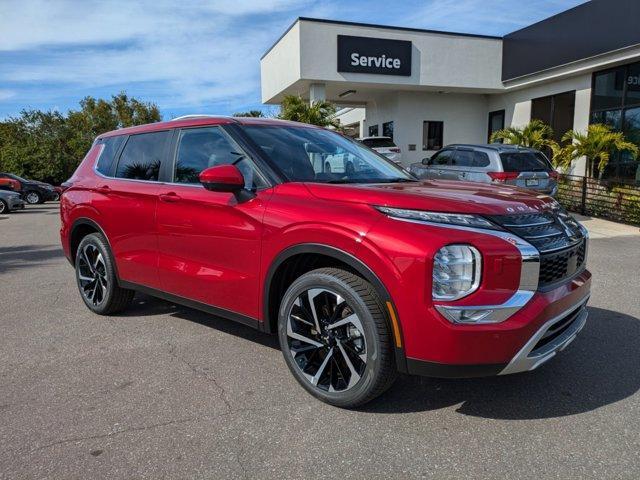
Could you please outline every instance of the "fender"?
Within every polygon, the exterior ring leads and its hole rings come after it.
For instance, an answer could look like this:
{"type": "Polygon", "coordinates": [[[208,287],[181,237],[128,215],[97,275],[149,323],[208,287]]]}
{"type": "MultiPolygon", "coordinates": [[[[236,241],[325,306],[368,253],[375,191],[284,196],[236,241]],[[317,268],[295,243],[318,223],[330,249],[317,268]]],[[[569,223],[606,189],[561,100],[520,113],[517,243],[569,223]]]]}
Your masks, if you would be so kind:
{"type": "MultiPolygon", "coordinates": [[[[109,238],[104,231],[100,225],[93,220],[86,217],[78,217],[73,223],[70,229],[69,238],[69,244],[77,228],[82,225],[87,225],[92,227],[99,231],[103,236],[106,240],[108,245],[111,252],[113,252],[110,242],[109,238]]],[[[117,266],[116,262],[114,260],[113,265],[118,282],[120,285],[120,278],[118,273],[117,266]]],[[[75,265],[75,258],[70,258],[69,260],[73,267],[75,265]]]]}
{"type": "Polygon", "coordinates": [[[370,268],[360,260],[351,254],[337,248],[322,244],[312,243],[298,244],[287,248],[279,253],[272,262],[265,277],[263,288],[263,329],[268,333],[273,333],[269,319],[269,292],[274,274],[282,263],[289,258],[295,255],[306,253],[320,254],[334,258],[348,265],[357,272],[373,286],[383,303],[383,307],[390,306],[393,313],[389,312],[387,308],[383,308],[384,315],[393,338],[396,328],[401,342],[400,348],[394,341],[394,346],[396,365],[399,371],[406,373],[406,356],[404,352],[404,344],[401,325],[397,317],[393,323],[390,315],[397,315],[393,301],[384,284],[370,268]]]}

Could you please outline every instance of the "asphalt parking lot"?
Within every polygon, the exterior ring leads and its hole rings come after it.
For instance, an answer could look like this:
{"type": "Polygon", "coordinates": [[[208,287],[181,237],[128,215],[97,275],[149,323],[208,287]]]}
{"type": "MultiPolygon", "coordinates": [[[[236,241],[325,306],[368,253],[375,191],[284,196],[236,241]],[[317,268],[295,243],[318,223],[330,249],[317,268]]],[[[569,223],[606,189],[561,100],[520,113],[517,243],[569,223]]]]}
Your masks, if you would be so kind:
{"type": "Polygon", "coordinates": [[[274,338],[234,323],[148,297],[137,296],[135,306],[123,316],[105,318],[91,314],[81,302],[72,271],[59,246],[57,204],[46,204],[0,218],[0,478],[318,478],[322,477],[481,478],[640,478],[640,236],[635,229],[593,220],[585,222],[592,232],[589,263],[594,276],[588,324],[575,342],[549,364],[532,373],[487,379],[453,380],[401,377],[391,391],[358,411],[339,410],[316,401],[298,386],[284,364],[274,338]]]}

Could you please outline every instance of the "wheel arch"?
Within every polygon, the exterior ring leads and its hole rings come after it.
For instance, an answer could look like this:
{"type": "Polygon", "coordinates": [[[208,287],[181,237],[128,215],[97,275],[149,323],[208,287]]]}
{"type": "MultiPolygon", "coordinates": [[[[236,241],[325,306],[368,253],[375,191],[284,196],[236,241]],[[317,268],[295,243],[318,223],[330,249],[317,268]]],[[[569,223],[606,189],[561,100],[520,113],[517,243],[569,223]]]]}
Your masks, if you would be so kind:
{"type": "MultiPolygon", "coordinates": [[[[361,260],[349,253],[337,248],[327,245],[315,243],[293,245],[285,249],[276,256],[269,267],[264,280],[262,309],[263,317],[263,329],[269,333],[275,333],[277,329],[277,312],[280,304],[276,302],[278,292],[283,293],[290,284],[284,285],[278,285],[280,277],[284,275],[287,267],[297,260],[306,257],[320,257],[332,262],[329,266],[344,267],[363,278],[371,284],[381,299],[384,313],[389,331],[394,339],[394,349],[397,368],[402,372],[406,371],[406,357],[404,351],[404,341],[402,335],[402,327],[397,317],[397,311],[387,288],[375,273],[361,260]]],[[[319,268],[328,264],[322,262],[310,269],[319,268]]],[[[299,274],[306,273],[308,269],[299,274]]]]}
{"type": "MultiPolygon", "coordinates": [[[[73,266],[75,266],[75,260],[78,246],[84,237],[92,233],[100,233],[105,239],[113,256],[113,251],[108,237],[100,225],[92,219],[84,217],[80,217],[75,220],[70,228],[69,243],[69,249],[71,257],[70,260],[73,266]]],[[[114,261],[114,268],[116,271],[116,276],[119,280],[117,273],[117,266],[114,261]]]]}

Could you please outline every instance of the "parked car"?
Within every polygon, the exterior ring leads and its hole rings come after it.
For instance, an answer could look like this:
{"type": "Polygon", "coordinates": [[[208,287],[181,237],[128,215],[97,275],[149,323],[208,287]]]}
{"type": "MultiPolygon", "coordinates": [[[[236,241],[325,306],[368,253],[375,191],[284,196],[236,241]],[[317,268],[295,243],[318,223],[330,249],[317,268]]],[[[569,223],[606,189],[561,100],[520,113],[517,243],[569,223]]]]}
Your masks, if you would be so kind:
{"type": "Polygon", "coordinates": [[[25,203],[21,198],[19,193],[0,189],[0,214],[4,214],[9,213],[13,211],[23,209],[25,205],[25,203]]]}
{"type": "Polygon", "coordinates": [[[424,179],[459,180],[465,181],[509,185],[530,189],[553,196],[557,193],[557,181],[558,175],[545,155],[540,151],[511,145],[495,144],[487,145],[450,145],[445,147],[432,156],[410,166],[410,171],[419,178],[424,179]]]}
{"type": "Polygon", "coordinates": [[[28,180],[10,173],[0,173],[0,181],[3,180],[17,182],[19,185],[19,190],[22,197],[28,204],[40,204],[55,199],[55,191],[53,186],[45,183],[32,180],[28,180]]]}
{"type": "Polygon", "coordinates": [[[390,160],[400,165],[402,157],[400,148],[396,145],[390,137],[382,136],[377,137],[365,137],[360,140],[363,144],[388,158],[390,160]]]}
{"type": "Polygon", "coordinates": [[[65,184],[64,182],[63,184],[62,184],[58,186],[54,186],[54,190],[55,192],[53,200],[55,201],[59,201],[63,192],[68,188],[65,184]]]}
{"type": "Polygon", "coordinates": [[[73,265],[81,298],[91,311],[106,316],[126,309],[136,290],[234,320],[263,331],[277,334],[286,364],[298,382],[315,397],[334,405],[351,408],[375,398],[391,385],[397,372],[442,377],[484,376],[533,370],[565,348],[585,325],[591,274],[586,270],[587,232],[550,197],[515,189],[498,189],[489,184],[454,182],[420,182],[404,170],[359,143],[323,128],[271,119],[198,116],[114,131],[99,136],[70,181],[61,201],[61,242],[66,256],[73,265]],[[325,172],[323,159],[346,152],[355,159],[349,172],[325,172]]]}

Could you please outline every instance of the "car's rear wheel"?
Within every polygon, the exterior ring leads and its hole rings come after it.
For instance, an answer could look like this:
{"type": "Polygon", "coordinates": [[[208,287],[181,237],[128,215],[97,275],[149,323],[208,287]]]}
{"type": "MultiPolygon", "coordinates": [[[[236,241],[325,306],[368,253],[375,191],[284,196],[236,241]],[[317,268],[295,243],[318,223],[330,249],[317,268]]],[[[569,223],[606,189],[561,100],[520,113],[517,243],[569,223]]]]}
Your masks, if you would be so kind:
{"type": "Polygon", "coordinates": [[[306,273],[293,282],[284,295],[279,311],[278,328],[280,345],[286,362],[297,381],[310,393],[323,401],[337,406],[349,408],[364,404],[384,392],[394,381],[396,374],[392,345],[392,340],[378,295],[370,284],[360,277],[344,270],[333,268],[323,268],[306,273]]]}
{"type": "Polygon", "coordinates": [[[54,192],[52,197],[52,201],[59,201],[60,199],[60,194],[58,192],[54,192]]]}
{"type": "Polygon", "coordinates": [[[7,204],[4,200],[0,200],[0,214],[10,213],[9,212],[9,208],[7,204]]]}
{"type": "Polygon", "coordinates": [[[102,315],[110,315],[124,310],[132,302],[134,291],[119,287],[115,271],[113,258],[106,240],[101,233],[93,233],[84,237],[77,249],[75,264],[77,284],[82,298],[87,307],[95,313],[102,315]]]}
{"type": "Polygon", "coordinates": [[[26,194],[25,199],[27,203],[32,205],[42,203],[42,197],[38,192],[34,191],[31,191],[26,194]]]}

